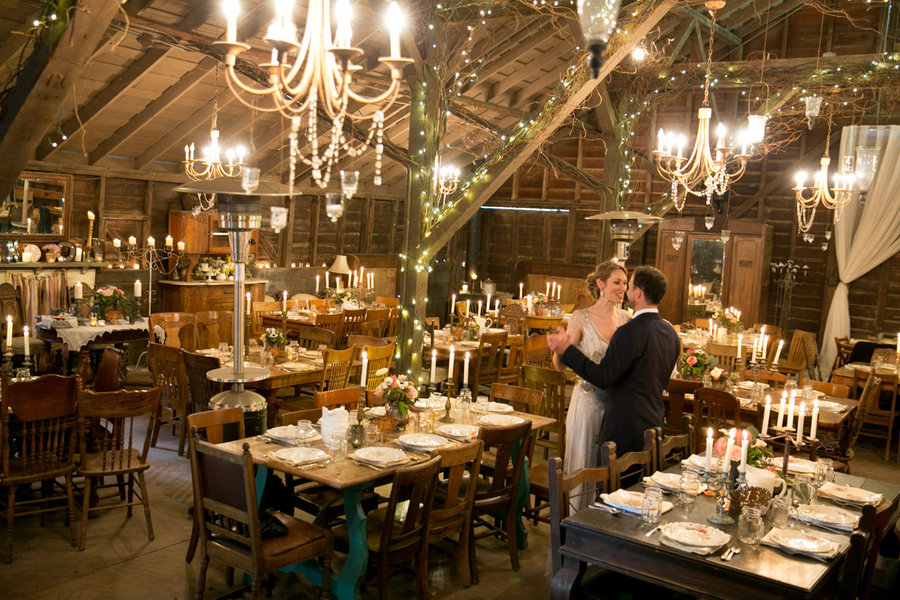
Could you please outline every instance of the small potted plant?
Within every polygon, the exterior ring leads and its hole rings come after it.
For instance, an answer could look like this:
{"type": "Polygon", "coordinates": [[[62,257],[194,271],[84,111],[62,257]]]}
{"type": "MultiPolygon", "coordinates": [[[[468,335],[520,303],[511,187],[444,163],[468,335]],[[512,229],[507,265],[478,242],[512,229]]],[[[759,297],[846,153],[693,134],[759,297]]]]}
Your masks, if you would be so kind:
{"type": "Polygon", "coordinates": [[[117,287],[108,284],[97,289],[93,295],[93,302],[108,323],[114,323],[123,317],[125,312],[130,311],[130,303],[128,298],[123,290],[117,287]]]}
{"type": "Polygon", "coordinates": [[[287,344],[287,339],[284,333],[281,329],[273,328],[266,328],[260,339],[264,347],[275,357],[280,357],[283,353],[284,349],[287,344]]]}
{"type": "Polygon", "coordinates": [[[396,428],[403,428],[407,424],[409,411],[418,412],[413,405],[418,397],[418,392],[412,381],[405,375],[388,375],[374,390],[375,395],[384,399],[386,410],[386,416],[394,420],[396,428]]]}

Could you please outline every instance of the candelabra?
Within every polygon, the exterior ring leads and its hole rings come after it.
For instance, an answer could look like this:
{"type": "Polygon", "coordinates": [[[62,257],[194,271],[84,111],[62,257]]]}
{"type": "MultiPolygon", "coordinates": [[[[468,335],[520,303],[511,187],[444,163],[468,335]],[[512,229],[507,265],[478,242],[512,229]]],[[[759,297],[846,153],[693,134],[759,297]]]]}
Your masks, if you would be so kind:
{"type": "Polygon", "coordinates": [[[790,259],[783,263],[775,263],[771,265],[771,272],[774,282],[777,286],[777,291],[775,307],[775,311],[778,316],[777,321],[782,330],[786,330],[786,322],[791,310],[793,288],[800,283],[805,282],[808,271],[808,265],[799,266],[790,259]]]}
{"type": "Polygon", "coordinates": [[[3,355],[5,360],[0,368],[0,377],[5,380],[11,379],[13,374],[13,367],[12,363],[13,353],[10,345],[6,345],[3,355]]]}
{"type": "Polygon", "coordinates": [[[450,364],[450,372],[447,379],[444,384],[444,394],[447,399],[445,405],[445,415],[440,420],[440,422],[447,423],[451,423],[452,419],[450,413],[452,406],[451,398],[452,398],[454,390],[454,385],[452,375],[453,364],[450,364]]]}
{"type": "Polygon", "coordinates": [[[165,265],[171,258],[175,258],[176,262],[183,257],[184,252],[181,248],[174,250],[169,244],[163,249],[157,248],[151,236],[146,247],[141,247],[136,244],[136,240],[131,239],[125,248],[118,246],[119,260],[120,264],[133,264],[137,270],[143,265],[147,264],[147,304],[148,316],[152,314],[153,298],[152,280],[154,271],[164,274],[169,273],[165,265]]]}

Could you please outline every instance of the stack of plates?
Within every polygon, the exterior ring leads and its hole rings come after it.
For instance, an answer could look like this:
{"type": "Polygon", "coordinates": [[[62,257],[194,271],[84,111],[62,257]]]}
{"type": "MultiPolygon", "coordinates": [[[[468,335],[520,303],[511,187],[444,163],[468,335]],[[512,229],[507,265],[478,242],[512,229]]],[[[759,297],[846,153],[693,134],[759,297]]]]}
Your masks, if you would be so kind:
{"type": "Polygon", "coordinates": [[[829,560],[838,554],[840,548],[839,544],[817,534],[798,528],[785,529],[773,528],[762,539],[763,544],[779,548],[791,554],[797,554],[825,561],[829,560]]]}
{"type": "Polygon", "coordinates": [[[308,444],[315,441],[321,440],[321,435],[313,429],[306,430],[302,430],[296,425],[287,425],[268,429],[264,435],[268,438],[281,443],[285,443],[291,445],[308,444]]]}
{"type": "MultiPolygon", "coordinates": [[[[794,456],[789,456],[788,470],[789,474],[807,474],[814,475],[816,472],[816,462],[805,459],[798,458],[794,456]]],[[[768,464],[773,466],[780,470],[781,470],[783,463],[783,457],[773,457],[768,460],[768,464]]]]}
{"type": "Polygon", "coordinates": [[[400,449],[388,447],[371,446],[358,449],[350,456],[359,462],[372,465],[378,467],[389,467],[403,464],[409,461],[409,457],[400,449]]]}
{"type": "Polygon", "coordinates": [[[476,439],[479,433],[480,429],[477,425],[457,424],[444,424],[437,428],[438,433],[449,438],[461,441],[468,441],[476,439]]]}
{"type": "Polygon", "coordinates": [[[650,477],[645,477],[644,480],[645,485],[651,485],[661,487],[664,491],[675,492],[680,491],[682,476],[676,473],[661,472],[657,471],[650,477]]]}
{"type": "Polygon", "coordinates": [[[445,437],[438,435],[426,433],[411,433],[399,436],[395,441],[400,445],[414,450],[429,451],[448,446],[448,441],[445,437]]]}
{"type": "Polygon", "coordinates": [[[301,466],[321,462],[329,459],[329,455],[321,449],[305,447],[296,447],[292,448],[283,448],[268,454],[271,458],[285,462],[295,466],[301,466]]]}
{"type": "Polygon", "coordinates": [[[704,555],[712,554],[729,542],[731,536],[718,529],[705,524],[690,522],[674,522],[660,526],[661,533],[660,542],[665,545],[688,552],[704,555]]]}
{"type": "Polygon", "coordinates": [[[858,524],[861,515],[843,508],[831,505],[810,505],[806,504],[798,506],[797,510],[799,519],[803,522],[828,529],[844,533],[849,533],[853,531],[858,524]]]}
{"type": "Polygon", "coordinates": [[[496,402],[492,402],[477,402],[471,405],[471,410],[477,412],[500,413],[507,413],[515,411],[512,406],[507,404],[496,402]]]}
{"type": "Polygon", "coordinates": [[[879,506],[883,499],[883,495],[856,487],[836,485],[834,482],[826,482],[819,490],[819,494],[841,504],[860,507],[870,504],[874,506],[879,506]]]}
{"type": "Polygon", "coordinates": [[[522,424],[525,420],[523,418],[511,415],[493,414],[484,414],[479,419],[479,423],[490,426],[499,427],[508,427],[522,424]]]}
{"type": "MultiPolygon", "coordinates": [[[[605,504],[612,506],[633,514],[640,514],[643,501],[644,494],[640,492],[619,489],[609,494],[604,493],[600,495],[605,504]]],[[[662,513],[666,513],[675,507],[671,502],[662,501],[662,513]]]]}

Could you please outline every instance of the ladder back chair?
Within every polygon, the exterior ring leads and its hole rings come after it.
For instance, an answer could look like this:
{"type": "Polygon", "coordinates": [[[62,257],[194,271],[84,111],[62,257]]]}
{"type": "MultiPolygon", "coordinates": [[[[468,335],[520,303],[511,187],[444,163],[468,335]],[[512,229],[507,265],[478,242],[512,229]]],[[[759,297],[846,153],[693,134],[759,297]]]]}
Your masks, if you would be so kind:
{"type": "Polygon", "coordinates": [[[316,392],[314,399],[316,409],[319,409],[319,416],[323,407],[331,408],[342,406],[349,411],[356,410],[360,397],[361,390],[360,386],[351,386],[343,388],[325,391],[316,392]]]}
{"type": "Polygon", "coordinates": [[[328,348],[323,351],[323,372],[319,384],[319,391],[340,389],[348,386],[352,363],[356,352],[355,348],[351,347],[343,350],[339,350],[328,348]]]}
{"type": "Polygon", "coordinates": [[[676,434],[680,433],[680,425],[682,421],[686,399],[685,394],[694,394],[694,391],[704,386],[701,381],[686,380],[671,378],[666,387],[666,393],[664,400],[667,406],[666,424],[665,433],[676,434]]]}
{"type": "Polygon", "coordinates": [[[78,390],[78,424],[80,433],[80,459],[77,472],[84,477],[84,493],[79,550],[84,550],[89,515],[90,511],[126,508],[127,518],[131,518],[133,506],[142,505],[147,526],[149,540],[154,539],[150,507],[149,491],[146,484],[144,473],[150,466],[147,457],[150,445],[150,436],[143,433],[137,422],[146,417],[148,422],[147,432],[152,431],[160,399],[161,381],[155,387],[144,390],[129,391],[95,392],[88,390],[78,390]],[[84,433],[95,419],[101,423],[103,434],[87,440],[84,433]],[[92,490],[98,494],[97,506],[91,504],[92,490]],[[112,494],[100,495],[101,490],[115,488],[112,494]],[[103,501],[113,499],[119,503],[100,505],[103,501]],[[103,482],[107,477],[116,479],[108,484],[103,482]],[[123,481],[127,492],[123,493],[123,481]]]}
{"type": "Polygon", "coordinates": [[[348,346],[356,347],[360,352],[364,345],[365,346],[383,347],[396,342],[396,339],[375,336],[359,335],[352,335],[348,337],[348,346]]]}
{"type": "Polygon", "coordinates": [[[220,361],[217,357],[188,352],[184,352],[183,357],[192,407],[192,412],[200,412],[209,410],[209,403],[213,396],[223,390],[222,384],[211,380],[205,375],[208,371],[220,368],[220,361]]]}
{"type": "Polygon", "coordinates": [[[777,352],[777,344],[775,347],[772,358],[769,363],[771,369],[787,375],[797,375],[798,381],[802,383],[807,370],[807,359],[803,331],[796,329],[793,333],[787,355],[779,360],[778,364],[774,366],[774,352],[777,352]]]}
{"type": "Polygon", "coordinates": [[[830,458],[843,464],[843,468],[835,461],[835,470],[850,473],[851,469],[850,464],[855,455],[855,446],[867,416],[869,407],[873,402],[877,404],[881,390],[881,379],[873,375],[869,375],[859,396],[858,406],[846,431],[839,441],[824,432],[816,434],[819,439],[816,449],[817,457],[830,458]]]}
{"type": "Polygon", "coordinates": [[[190,411],[191,406],[190,385],[181,348],[168,346],[150,342],[148,350],[148,365],[154,381],[162,380],[162,388],[161,399],[158,405],[157,418],[152,422],[153,428],[149,433],[151,437],[151,447],[156,447],[160,431],[163,426],[171,424],[174,432],[176,423],[181,422],[181,430],[178,443],[178,454],[183,456],[187,438],[187,432],[184,422],[184,418],[190,411]],[[169,415],[163,416],[167,410],[169,415]]]}
{"type": "Polygon", "coordinates": [[[392,297],[382,296],[376,296],[375,300],[376,304],[391,308],[399,306],[399,298],[391,296],[392,297]]]}
{"type": "Polygon", "coordinates": [[[315,318],[314,325],[319,328],[329,331],[333,334],[333,341],[332,346],[336,348],[340,346],[342,338],[342,329],[344,317],[342,313],[316,313],[315,318]]]}
{"type": "Polygon", "coordinates": [[[366,390],[373,390],[384,380],[385,376],[390,370],[395,349],[395,343],[391,343],[385,346],[381,346],[365,345],[360,348],[359,354],[360,358],[365,351],[367,357],[366,390]],[[379,375],[378,373],[384,369],[388,369],[379,375]]]}
{"type": "Polygon", "coordinates": [[[756,375],[751,369],[744,369],[741,376],[744,381],[756,381],[766,383],[771,387],[776,388],[783,388],[788,378],[788,376],[773,370],[760,369],[756,375]]]}
{"type": "Polygon", "coordinates": [[[360,308],[358,309],[343,309],[342,314],[343,318],[340,338],[339,347],[343,348],[347,346],[347,339],[350,334],[361,334],[361,324],[368,319],[366,317],[367,308],[360,308]]]}
{"type": "Polygon", "coordinates": [[[477,396],[480,386],[490,386],[497,381],[502,365],[503,352],[506,344],[508,334],[504,331],[496,333],[485,333],[481,335],[476,353],[473,358],[474,364],[471,382],[471,390],[477,396]]]}
{"type": "Polygon", "coordinates": [[[191,351],[196,349],[197,318],[195,313],[170,312],[168,313],[152,313],[149,318],[149,327],[152,341],[154,339],[157,326],[163,331],[163,344],[170,347],[181,348],[191,351]]]}
{"type": "MultiPolygon", "coordinates": [[[[379,308],[375,309],[368,309],[365,318],[367,322],[376,321],[379,327],[379,331],[376,335],[380,336],[384,335],[387,328],[388,320],[390,316],[390,308],[379,308]]],[[[426,323],[427,325],[428,318],[426,318],[426,323]]]]}
{"type": "Polygon", "coordinates": [[[526,316],[524,307],[520,304],[514,303],[509,303],[501,311],[501,316],[504,321],[504,326],[507,332],[512,335],[523,335],[527,333],[525,330],[525,320],[526,316]]]}
{"type": "Polygon", "coordinates": [[[702,387],[694,391],[694,404],[693,421],[696,427],[703,429],[711,427],[717,430],[729,427],[741,428],[741,408],[738,400],[733,394],[720,390],[702,387]]]}
{"type": "Polygon", "coordinates": [[[386,330],[383,333],[385,337],[396,337],[398,333],[398,329],[400,310],[396,307],[391,308],[390,315],[388,319],[387,326],[386,330]]]}
{"type": "Polygon", "coordinates": [[[737,360],[737,346],[713,342],[709,342],[707,349],[707,354],[712,357],[716,358],[718,366],[728,371],[733,371],[738,367],[737,360]]]}
{"type": "Polygon", "coordinates": [[[616,457],[616,446],[614,442],[607,442],[602,445],[600,459],[601,467],[608,467],[610,471],[611,485],[612,490],[627,487],[644,477],[649,477],[654,473],[657,467],[656,462],[657,453],[656,436],[656,430],[651,428],[644,431],[644,441],[643,450],[629,452],[616,457]]]}
{"type": "Polygon", "coordinates": [[[847,399],[850,398],[850,387],[846,385],[814,380],[806,380],[805,383],[810,384],[813,389],[829,396],[847,399]]]}
{"type": "Polygon", "coordinates": [[[282,304],[280,300],[278,301],[255,301],[251,302],[250,315],[250,324],[251,336],[258,337],[263,333],[262,318],[263,313],[280,313],[282,308],[282,304]]]}
{"type": "Polygon", "coordinates": [[[816,336],[813,332],[802,331],[802,339],[807,368],[807,375],[806,379],[813,380],[822,380],[819,358],[818,347],[816,341],[816,336]]]}
{"type": "Polygon", "coordinates": [[[196,313],[197,321],[197,348],[218,348],[220,343],[232,344],[233,315],[233,311],[202,311],[196,313]]]}
{"type": "Polygon", "coordinates": [[[532,365],[523,365],[520,369],[520,376],[519,385],[540,391],[543,396],[543,403],[541,409],[541,415],[557,420],[554,424],[541,430],[537,437],[536,445],[544,449],[544,459],[548,457],[550,451],[554,451],[555,455],[564,458],[565,450],[565,427],[566,413],[565,398],[566,378],[564,372],[532,365]],[[555,440],[551,434],[555,434],[555,440]]]}
{"type": "Polygon", "coordinates": [[[5,487],[4,514],[6,521],[6,537],[2,561],[7,564],[12,562],[14,523],[15,517],[43,514],[65,507],[71,543],[74,547],[77,543],[74,507],[73,474],[75,468],[76,428],[76,390],[81,387],[78,378],[46,375],[30,381],[16,382],[3,378],[0,399],[0,486],[5,487]],[[16,497],[36,483],[41,483],[43,493],[36,498],[16,497]],[[56,487],[60,478],[64,479],[62,492],[57,493],[56,487]]]}
{"type": "MultiPolygon", "coordinates": [[[[873,394],[868,400],[867,413],[861,435],[885,440],[885,460],[889,460],[894,428],[897,416],[898,374],[881,373],[878,377],[880,381],[878,392],[873,394]],[[885,428],[885,432],[867,430],[865,425],[870,425],[880,428],[885,428]]],[[[854,381],[856,390],[863,389],[869,377],[875,374],[871,368],[854,368],[854,381]]],[[[863,398],[860,394],[860,403],[863,398]]]]}
{"type": "Polygon", "coordinates": [[[525,338],[524,345],[524,349],[523,364],[552,368],[552,356],[547,341],[546,335],[538,333],[534,333],[525,338]]]}
{"type": "Polygon", "coordinates": [[[300,347],[313,351],[318,349],[322,344],[329,348],[334,347],[334,341],[335,337],[334,332],[324,328],[310,325],[301,324],[289,329],[288,336],[298,340],[300,347]]]}
{"type": "Polygon", "coordinates": [[[100,361],[97,367],[91,387],[92,391],[102,392],[115,391],[121,388],[125,380],[127,373],[127,369],[125,362],[124,351],[112,347],[108,347],[103,349],[100,361]]]}
{"type": "Polygon", "coordinates": [[[683,460],[688,458],[694,451],[696,443],[692,415],[685,413],[682,417],[681,429],[682,433],[675,435],[665,435],[662,427],[656,427],[657,453],[656,464],[658,469],[663,470],[671,466],[678,465],[683,460]]]}
{"type": "Polygon", "coordinates": [[[848,363],[853,347],[849,336],[845,336],[843,337],[835,337],[836,353],[834,361],[832,365],[832,372],[848,363]]]}

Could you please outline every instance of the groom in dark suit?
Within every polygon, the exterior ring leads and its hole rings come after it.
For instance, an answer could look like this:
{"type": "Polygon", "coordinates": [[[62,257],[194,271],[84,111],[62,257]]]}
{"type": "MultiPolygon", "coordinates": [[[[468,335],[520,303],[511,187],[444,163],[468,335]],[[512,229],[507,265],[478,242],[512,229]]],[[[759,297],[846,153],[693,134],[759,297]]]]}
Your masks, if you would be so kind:
{"type": "Polygon", "coordinates": [[[571,344],[569,337],[562,328],[547,337],[550,348],[559,355],[562,362],[591,384],[607,390],[607,402],[600,433],[600,443],[611,441],[616,442],[617,454],[643,449],[643,433],[646,428],[664,426],[665,411],[662,395],[680,353],[680,341],[672,326],[660,317],[657,307],[666,290],[666,279],[662,272],[648,265],[636,268],[630,280],[627,297],[634,311],[633,319],[615,331],[604,357],[599,364],[592,362],[571,344]]]}

